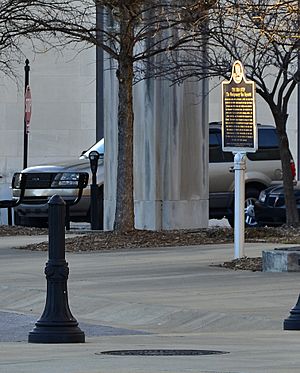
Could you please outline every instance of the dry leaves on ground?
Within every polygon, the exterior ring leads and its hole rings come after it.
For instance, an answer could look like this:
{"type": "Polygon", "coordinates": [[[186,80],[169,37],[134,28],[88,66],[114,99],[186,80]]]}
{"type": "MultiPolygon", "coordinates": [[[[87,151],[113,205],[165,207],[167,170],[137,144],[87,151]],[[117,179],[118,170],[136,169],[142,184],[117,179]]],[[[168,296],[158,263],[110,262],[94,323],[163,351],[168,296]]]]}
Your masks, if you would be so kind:
{"type": "MultiPolygon", "coordinates": [[[[210,244],[220,244],[233,242],[233,229],[229,228],[207,228],[209,229],[187,230],[161,231],[136,230],[129,232],[121,232],[109,231],[101,232],[81,231],[73,232],[79,234],[75,237],[66,238],[66,243],[65,247],[67,252],[78,252],[137,248],[184,246],[210,244]]],[[[245,234],[245,238],[246,242],[266,242],[300,244],[300,230],[296,228],[282,227],[277,228],[256,228],[246,229],[245,234]]],[[[244,258],[221,264],[222,267],[233,269],[248,269],[254,271],[261,270],[261,258],[244,258]]],[[[12,226],[0,226],[0,236],[17,235],[31,235],[48,234],[47,230],[43,229],[12,226]]],[[[38,244],[28,245],[23,249],[44,251],[48,249],[48,244],[45,242],[38,244]]]]}

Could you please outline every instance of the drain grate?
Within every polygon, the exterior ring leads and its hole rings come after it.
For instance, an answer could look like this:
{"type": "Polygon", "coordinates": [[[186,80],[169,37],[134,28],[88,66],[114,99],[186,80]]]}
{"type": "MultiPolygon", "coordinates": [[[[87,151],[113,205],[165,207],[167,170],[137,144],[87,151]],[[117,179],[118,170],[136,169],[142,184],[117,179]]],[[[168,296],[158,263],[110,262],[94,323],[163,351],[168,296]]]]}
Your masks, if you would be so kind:
{"type": "Polygon", "coordinates": [[[104,351],[99,354],[111,355],[124,356],[186,356],[207,355],[215,355],[226,354],[230,352],[222,351],[205,350],[177,349],[146,349],[144,350],[126,350],[104,351]]]}

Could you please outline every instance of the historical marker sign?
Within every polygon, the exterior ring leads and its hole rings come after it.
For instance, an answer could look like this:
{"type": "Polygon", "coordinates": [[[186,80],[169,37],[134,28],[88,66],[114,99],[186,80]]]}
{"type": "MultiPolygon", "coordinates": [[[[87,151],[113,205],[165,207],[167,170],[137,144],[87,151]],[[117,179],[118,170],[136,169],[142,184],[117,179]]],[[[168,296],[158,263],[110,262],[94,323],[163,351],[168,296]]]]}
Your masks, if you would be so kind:
{"type": "Polygon", "coordinates": [[[240,152],[255,152],[257,149],[257,131],[255,109],[255,83],[245,79],[243,64],[239,61],[235,61],[232,68],[231,80],[222,82],[222,143],[224,151],[230,151],[235,153],[240,152]]]}

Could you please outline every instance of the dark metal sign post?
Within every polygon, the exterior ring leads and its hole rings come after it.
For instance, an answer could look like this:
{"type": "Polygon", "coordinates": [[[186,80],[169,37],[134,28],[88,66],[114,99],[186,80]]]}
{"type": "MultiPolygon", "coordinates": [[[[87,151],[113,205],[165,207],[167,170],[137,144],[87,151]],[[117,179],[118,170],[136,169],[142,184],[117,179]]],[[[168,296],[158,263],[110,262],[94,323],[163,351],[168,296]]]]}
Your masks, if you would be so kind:
{"type": "Polygon", "coordinates": [[[90,166],[92,173],[92,184],[90,185],[91,193],[90,213],[91,219],[91,229],[94,230],[99,230],[100,228],[100,220],[99,215],[100,217],[99,204],[99,189],[97,184],[97,180],[96,173],[97,175],[98,162],[100,155],[97,151],[91,151],[89,154],[90,166]]]}
{"type": "Polygon", "coordinates": [[[31,94],[29,84],[29,74],[30,70],[29,61],[30,60],[26,59],[24,68],[25,72],[25,87],[24,108],[24,139],[23,160],[23,168],[27,168],[28,150],[28,144],[29,126],[31,114],[31,94]]]}
{"type": "Polygon", "coordinates": [[[257,131],[255,109],[255,86],[254,82],[246,80],[242,63],[236,60],[233,65],[231,77],[229,81],[222,82],[222,143],[223,151],[234,152],[235,189],[234,212],[234,257],[237,258],[244,256],[244,240],[245,218],[244,208],[245,198],[245,184],[246,152],[256,152],[257,148],[257,131]]]}

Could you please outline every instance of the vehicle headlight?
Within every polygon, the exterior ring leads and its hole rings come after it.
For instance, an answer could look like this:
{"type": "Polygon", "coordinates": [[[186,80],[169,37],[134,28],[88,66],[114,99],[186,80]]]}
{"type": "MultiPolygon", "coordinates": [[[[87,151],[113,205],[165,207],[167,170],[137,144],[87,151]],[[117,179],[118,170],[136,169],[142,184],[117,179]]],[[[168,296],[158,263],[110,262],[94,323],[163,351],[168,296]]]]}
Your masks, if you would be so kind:
{"type": "Polygon", "coordinates": [[[261,191],[259,197],[259,201],[262,203],[264,203],[266,199],[266,193],[263,189],[263,191],[261,191]]]}
{"type": "Polygon", "coordinates": [[[52,188],[63,187],[67,188],[70,187],[77,187],[78,185],[79,177],[79,173],[73,173],[69,172],[71,173],[60,173],[56,175],[51,185],[52,188]]]}
{"type": "Polygon", "coordinates": [[[21,173],[15,173],[13,176],[12,183],[12,187],[16,189],[20,189],[21,185],[21,173]]]}

